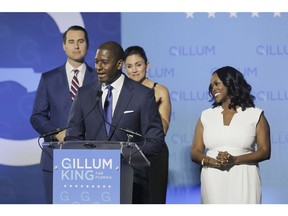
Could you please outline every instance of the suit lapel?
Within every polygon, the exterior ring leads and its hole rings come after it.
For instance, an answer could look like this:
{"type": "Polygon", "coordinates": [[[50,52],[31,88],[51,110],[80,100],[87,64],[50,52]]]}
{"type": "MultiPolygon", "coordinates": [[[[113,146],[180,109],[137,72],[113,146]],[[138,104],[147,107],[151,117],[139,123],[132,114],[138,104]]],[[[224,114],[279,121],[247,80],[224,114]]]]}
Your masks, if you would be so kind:
{"type": "Polygon", "coordinates": [[[111,130],[110,129],[110,134],[109,138],[113,134],[117,127],[121,119],[126,108],[130,102],[133,96],[133,85],[131,84],[129,79],[125,76],[125,77],[121,92],[118,99],[117,104],[115,108],[112,120],[112,125],[116,127],[111,130]]]}
{"type": "Polygon", "coordinates": [[[60,88],[56,91],[62,93],[63,91],[63,96],[65,100],[69,105],[69,107],[72,102],[70,95],[70,86],[69,86],[67,78],[65,65],[63,65],[63,66],[59,68],[59,72],[58,74],[59,76],[56,82],[60,83],[57,86],[60,88]]]}
{"type": "MultiPolygon", "coordinates": [[[[95,122],[98,122],[101,126],[100,133],[105,135],[103,135],[103,137],[108,135],[106,135],[105,122],[104,117],[104,113],[102,105],[102,97],[99,97],[98,102],[96,106],[97,106],[94,110],[94,114],[95,112],[98,119],[95,119],[95,122]],[[100,116],[99,114],[100,111],[100,116]]],[[[92,97],[92,105],[90,106],[94,106],[96,103],[97,97],[97,93],[100,89],[101,91],[101,83],[99,82],[94,82],[97,84],[93,85],[93,91],[91,91],[90,96],[91,99],[92,97]]]]}
{"type": "Polygon", "coordinates": [[[83,85],[86,85],[96,80],[96,71],[94,71],[91,67],[86,64],[87,67],[86,70],[83,82],[83,85]]]}

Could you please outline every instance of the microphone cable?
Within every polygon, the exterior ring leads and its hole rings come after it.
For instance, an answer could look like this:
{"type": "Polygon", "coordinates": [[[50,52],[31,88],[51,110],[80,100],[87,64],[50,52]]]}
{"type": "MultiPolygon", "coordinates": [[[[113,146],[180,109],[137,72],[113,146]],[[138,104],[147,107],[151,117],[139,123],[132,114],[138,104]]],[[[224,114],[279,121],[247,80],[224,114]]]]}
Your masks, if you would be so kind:
{"type": "MultiPolygon", "coordinates": [[[[97,91],[97,97],[95,105],[94,105],[90,111],[77,122],[76,123],[71,125],[67,127],[61,128],[63,129],[58,128],[55,130],[51,132],[49,132],[45,134],[40,135],[38,139],[38,144],[42,150],[43,151],[48,154],[51,159],[53,159],[52,155],[47,151],[46,152],[46,148],[45,151],[43,147],[40,143],[40,139],[43,138],[57,134],[59,134],[58,133],[73,127],[79,124],[89,116],[96,107],[98,103],[100,97],[102,96],[103,92],[101,91],[97,91]]],[[[65,136],[64,141],[66,141],[66,137],[65,136]]],[[[73,136],[69,136],[68,138],[72,137],[73,136]]],[[[52,148],[55,146],[50,147],[52,148]]]]}
{"type": "MultiPolygon", "coordinates": [[[[108,124],[115,129],[120,130],[126,133],[127,133],[128,139],[127,143],[128,142],[130,142],[129,139],[130,139],[129,135],[135,135],[143,139],[144,141],[143,145],[140,147],[137,145],[139,149],[131,154],[127,156],[123,156],[123,159],[121,160],[128,160],[128,158],[133,156],[139,153],[141,154],[141,153],[146,157],[142,151],[146,144],[147,140],[147,138],[145,138],[140,134],[131,130],[124,128],[118,127],[114,125],[113,125],[106,120],[99,107],[98,105],[98,110],[104,122],[108,124]]],[[[132,147],[135,148],[135,146],[132,147]]],[[[149,164],[150,166],[150,161],[149,164]]],[[[137,144],[136,142],[135,144],[137,144]]],[[[129,163],[130,165],[130,162],[129,163]]]]}

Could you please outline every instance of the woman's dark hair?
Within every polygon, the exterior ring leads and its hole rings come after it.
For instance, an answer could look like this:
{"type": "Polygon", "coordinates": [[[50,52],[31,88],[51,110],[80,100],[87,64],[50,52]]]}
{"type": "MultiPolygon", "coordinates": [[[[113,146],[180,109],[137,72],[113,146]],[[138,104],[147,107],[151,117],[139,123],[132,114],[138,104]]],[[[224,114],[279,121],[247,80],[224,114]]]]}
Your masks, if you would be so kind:
{"type": "MultiPolygon", "coordinates": [[[[237,106],[241,107],[243,111],[248,107],[255,107],[254,101],[256,97],[251,94],[252,87],[248,84],[243,75],[243,74],[236,69],[230,66],[226,66],[221,68],[220,68],[213,72],[213,74],[217,74],[219,78],[228,89],[228,97],[229,97],[231,101],[229,105],[229,109],[233,108],[235,111],[237,106]]],[[[222,104],[223,103],[217,103],[215,100],[212,90],[212,86],[210,84],[209,87],[209,94],[211,98],[210,102],[214,102],[212,104],[213,108],[218,106],[222,104]]]]}
{"type": "Polygon", "coordinates": [[[137,54],[141,56],[144,60],[145,63],[149,62],[148,61],[146,54],[143,48],[139,46],[131,46],[127,48],[124,53],[124,61],[126,61],[127,57],[133,55],[133,54],[137,54]]]}
{"type": "Polygon", "coordinates": [[[78,31],[83,31],[85,36],[85,38],[87,45],[87,49],[89,46],[89,41],[88,34],[85,28],[82,27],[77,25],[75,25],[70,27],[64,32],[63,37],[63,41],[64,45],[66,43],[67,33],[67,32],[71,30],[78,31]]]}

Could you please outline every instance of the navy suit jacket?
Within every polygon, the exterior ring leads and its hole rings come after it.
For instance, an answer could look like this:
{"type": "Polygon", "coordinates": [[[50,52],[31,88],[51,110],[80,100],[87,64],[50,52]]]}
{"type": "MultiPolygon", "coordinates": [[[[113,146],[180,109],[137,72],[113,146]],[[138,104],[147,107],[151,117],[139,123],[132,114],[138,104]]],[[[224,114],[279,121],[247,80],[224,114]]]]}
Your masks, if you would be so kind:
{"type": "Polygon", "coordinates": [[[104,116],[101,98],[97,101],[97,92],[101,90],[101,84],[97,81],[91,84],[82,87],[78,90],[78,94],[75,98],[70,111],[68,123],[69,128],[66,132],[66,138],[70,140],[82,140],[111,141],[127,141],[127,134],[116,128],[126,128],[142,135],[146,140],[144,147],[143,145],[144,141],[140,142],[139,137],[135,136],[133,137],[132,142],[136,142],[146,156],[155,155],[161,152],[162,148],[166,145],[164,141],[164,134],[161,120],[154,94],[154,90],[148,88],[130,79],[125,75],[124,83],[115,108],[112,120],[112,125],[116,127],[111,127],[109,136],[106,135],[104,116]],[[97,102],[97,106],[92,112],[91,111],[97,102]],[[83,121],[77,124],[83,117],[85,117],[83,121]],[[85,116],[90,112],[91,112],[86,118],[85,116]]]}
{"type": "MultiPolygon", "coordinates": [[[[44,134],[54,130],[58,128],[63,128],[67,125],[68,117],[72,102],[70,95],[70,91],[68,82],[66,74],[65,64],[61,66],[48,72],[42,74],[35,97],[32,114],[30,120],[33,127],[39,134],[44,134]]],[[[83,85],[90,83],[96,80],[98,80],[95,69],[92,68],[87,65],[83,85]]],[[[49,137],[47,137],[46,141],[49,141],[49,137]]]]}

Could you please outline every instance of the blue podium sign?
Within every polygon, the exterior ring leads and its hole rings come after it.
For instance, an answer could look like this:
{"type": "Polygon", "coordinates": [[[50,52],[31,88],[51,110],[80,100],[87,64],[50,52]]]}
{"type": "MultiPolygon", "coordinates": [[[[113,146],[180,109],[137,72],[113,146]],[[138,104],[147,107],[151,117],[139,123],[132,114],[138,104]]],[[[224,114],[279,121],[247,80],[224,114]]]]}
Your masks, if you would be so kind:
{"type": "Polygon", "coordinates": [[[106,150],[102,149],[54,149],[53,156],[53,203],[58,204],[93,204],[91,203],[100,204],[120,204],[120,180],[121,158],[121,153],[119,149],[106,150]]]}

